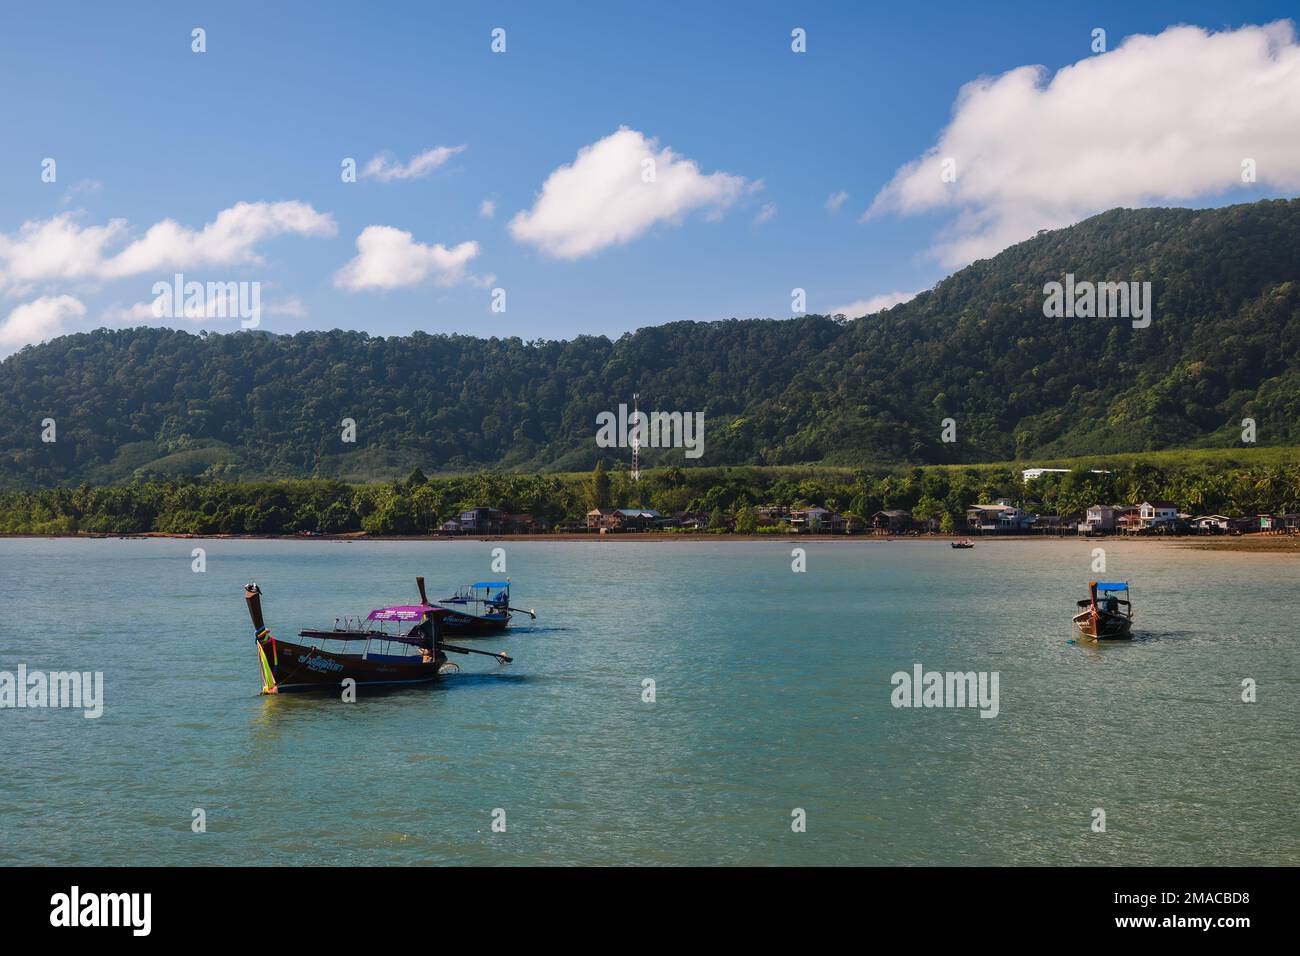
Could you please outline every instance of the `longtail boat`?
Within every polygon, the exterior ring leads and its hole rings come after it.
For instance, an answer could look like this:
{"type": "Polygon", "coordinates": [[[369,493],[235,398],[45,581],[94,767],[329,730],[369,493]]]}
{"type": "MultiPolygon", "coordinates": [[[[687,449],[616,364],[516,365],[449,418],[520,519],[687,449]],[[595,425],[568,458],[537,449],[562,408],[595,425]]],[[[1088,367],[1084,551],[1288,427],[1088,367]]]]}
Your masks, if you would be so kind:
{"type": "MultiPolygon", "coordinates": [[[[333,629],[303,629],[296,636],[305,643],[276,639],[264,622],[261,604],[261,589],[253,582],[244,587],[244,596],[253,626],[265,694],[305,690],[337,690],[348,679],[359,685],[412,684],[432,681],[458,666],[448,661],[446,652],[485,655],[507,664],[513,659],[505,654],[454,646],[442,641],[442,622],[450,611],[429,604],[392,606],[372,610],[364,620],[335,619],[333,629]]],[[[423,593],[423,578],[416,579],[423,593]]]]}
{"type": "MultiPolygon", "coordinates": [[[[513,613],[525,613],[535,620],[535,611],[510,607],[510,579],[502,581],[485,581],[462,586],[450,597],[441,600],[436,604],[448,612],[441,622],[445,630],[465,636],[482,636],[503,632],[508,626],[513,613]]],[[[428,604],[427,598],[422,589],[421,600],[428,604]]]]}
{"type": "Polygon", "coordinates": [[[1089,582],[1090,598],[1076,602],[1081,611],[1073,617],[1073,622],[1083,636],[1092,640],[1124,640],[1131,639],[1133,612],[1129,594],[1129,585],[1125,582],[1094,582],[1089,582]],[[1123,594],[1123,599],[1117,596],[1123,594]]]}

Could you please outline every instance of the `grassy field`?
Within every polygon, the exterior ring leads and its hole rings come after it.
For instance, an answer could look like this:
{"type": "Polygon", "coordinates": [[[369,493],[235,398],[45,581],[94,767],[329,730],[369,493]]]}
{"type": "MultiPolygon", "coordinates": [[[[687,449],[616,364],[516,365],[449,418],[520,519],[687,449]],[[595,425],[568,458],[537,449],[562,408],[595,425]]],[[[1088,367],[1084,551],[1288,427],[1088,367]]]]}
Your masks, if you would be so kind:
{"type": "Polygon", "coordinates": [[[1069,468],[1105,468],[1128,467],[1141,463],[1167,469],[1196,469],[1246,468],[1297,463],[1300,459],[1300,446],[1241,447],[1215,449],[1174,449],[1055,459],[1037,459],[976,465],[939,466],[960,470],[971,467],[978,469],[1018,469],[1034,467],[1069,468]]]}
{"type": "MultiPolygon", "coordinates": [[[[1267,447],[1239,447],[1216,449],[1175,449],[1064,458],[1043,458],[971,464],[917,466],[912,464],[885,463],[854,465],[807,464],[770,466],[758,465],[711,466],[690,469],[692,473],[749,473],[776,478],[784,477],[793,478],[841,477],[862,469],[872,474],[907,473],[920,466],[924,470],[938,469],[961,472],[1018,471],[1032,467],[1117,470],[1141,463],[1172,471],[1252,468],[1277,465],[1294,465],[1300,462],[1300,446],[1271,446],[1267,447]]],[[[563,472],[556,475],[568,479],[586,477],[590,472],[563,472]]],[[[652,476],[662,473],[665,468],[643,469],[643,475],[652,476]]],[[[606,462],[611,471],[619,470],[620,464],[606,462]]]]}
{"type": "MultiPolygon", "coordinates": [[[[920,466],[906,463],[880,462],[848,465],[830,464],[695,466],[682,469],[697,477],[728,474],[759,476],[768,479],[842,478],[862,469],[874,476],[909,473],[917,467],[962,472],[1018,471],[1029,467],[1120,469],[1142,462],[1168,471],[1237,469],[1300,463],[1300,446],[1237,447],[1214,449],[1176,449],[1063,458],[1043,458],[970,464],[920,466]]],[[[239,455],[228,446],[215,442],[163,456],[152,442],[141,442],[124,448],[116,461],[93,474],[91,484],[112,484],[149,476],[198,475],[214,463],[229,462],[235,475],[240,473],[239,455]]],[[[421,464],[418,459],[380,449],[365,449],[344,468],[324,468],[325,474],[356,485],[380,483],[404,477],[421,464]]],[[[469,477],[498,469],[428,471],[429,477],[450,478],[469,477]]],[[[569,480],[589,477],[590,472],[541,472],[509,469],[503,474],[546,474],[569,480]]],[[[627,472],[629,453],[616,451],[605,463],[610,472],[627,472]]],[[[241,475],[243,481],[268,481],[283,480],[275,475],[241,475]]],[[[666,467],[644,468],[642,474],[650,478],[664,473],[666,467]]],[[[322,464],[333,464],[332,459],[324,459],[322,464]]]]}

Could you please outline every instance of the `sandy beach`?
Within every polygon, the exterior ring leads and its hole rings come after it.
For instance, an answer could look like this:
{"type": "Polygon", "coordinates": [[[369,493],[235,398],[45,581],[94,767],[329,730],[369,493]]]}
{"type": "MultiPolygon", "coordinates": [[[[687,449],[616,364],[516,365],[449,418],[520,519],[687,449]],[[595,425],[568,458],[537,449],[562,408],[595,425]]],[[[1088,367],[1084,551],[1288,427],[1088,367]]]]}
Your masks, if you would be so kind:
{"type": "Polygon", "coordinates": [[[42,535],[4,534],[0,538],[158,539],[314,541],[356,542],[375,541],[409,541],[447,543],[524,541],[554,543],[594,542],[683,543],[754,542],[868,544],[940,543],[961,540],[971,540],[977,547],[1017,542],[1048,541],[1067,543],[1090,541],[1098,545],[1139,543],[1213,551],[1300,555],[1300,535],[1257,534],[1232,536],[1117,536],[1090,538],[1073,535],[1000,535],[992,536],[930,535],[901,536],[861,535],[690,533],[634,532],[608,534],[590,533],[562,533],[482,536],[468,535],[405,535],[383,536],[357,532],[335,535],[210,535],[147,532],[124,535],[95,533],[42,535]]]}

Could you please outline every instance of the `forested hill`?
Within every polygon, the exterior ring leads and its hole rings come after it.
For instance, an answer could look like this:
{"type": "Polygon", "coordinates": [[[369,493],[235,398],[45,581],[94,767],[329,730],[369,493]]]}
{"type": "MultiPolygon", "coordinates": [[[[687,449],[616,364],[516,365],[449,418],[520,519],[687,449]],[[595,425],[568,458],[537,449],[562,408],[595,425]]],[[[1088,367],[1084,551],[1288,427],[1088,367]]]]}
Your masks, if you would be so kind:
{"type": "MultiPolygon", "coordinates": [[[[1242,418],[1256,419],[1260,444],[1300,444],[1300,201],[1272,201],[1213,210],[1113,210],[1066,229],[1048,232],[962,270],[918,298],[879,315],[845,323],[826,317],[665,324],[626,335],[545,342],[423,334],[379,339],[360,332],[192,334],[156,328],[94,331],[27,348],[0,363],[0,485],[116,481],[168,475],[386,477],[421,469],[581,470],[612,454],[595,447],[595,417],[640,393],[642,408],[706,413],[704,464],[829,462],[846,464],[965,461],[1239,443],[1242,418]],[[1044,318],[1043,285],[1068,273],[1082,281],[1152,281],[1156,308],[1149,329],[1116,318],[1044,318]],[[57,442],[41,442],[41,421],[56,419],[57,442]],[[342,419],[356,420],[356,443],[340,441],[342,419]],[[940,442],[941,421],[957,422],[957,442],[940,442]]],[[[678,451],[648,453],[650,461],[693,464],[678,451]]]]}

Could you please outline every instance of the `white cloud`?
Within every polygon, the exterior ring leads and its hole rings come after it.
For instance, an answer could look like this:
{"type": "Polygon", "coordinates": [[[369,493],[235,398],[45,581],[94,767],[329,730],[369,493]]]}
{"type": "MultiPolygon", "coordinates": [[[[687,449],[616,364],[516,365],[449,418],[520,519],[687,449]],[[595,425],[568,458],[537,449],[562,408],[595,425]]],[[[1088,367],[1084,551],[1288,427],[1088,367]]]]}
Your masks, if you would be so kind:
{"type": "Polygon", "coordinates": [[[90,194],[98,192],[104,184],[100,181],[88,179],[83,179],[71,185],[60,200],[61,205],[68,205],[72,202],[74,198],[83,193],[90,194]]]}
{"type": "Polygon", "coordinates": [[[548,176],[531,210],[518,212],[510,222],[510,231],[517,240],[532,244],[546,254],[560,259],[576,259],[615,245],[628,243],[659,223],[678,224],[691,211],[703,208],[718,213],[733,203],[746,187],[745,178],[721,172],[701,174],[698,165],[667,148],[659,149],[657,141],[625,126],[579,151],[573,164],[559,167],[548,176]],[[644,171],[653,169],[653,181],[648,181],[644,171]]]}
{"type": "Polygon", "coordinates": [[[467,149],[465,145],[454,147],[439,146],[425,151],[414,156],[405,164],[394,160],[390,154],[382,153],[372,158],[363,169],[361,176],[383,182],[388,182],[424,178],[443,165],[452,157],[467,149]]]}
{"type": "Polygon", "coordinates": [[[481,217],[487,218],[491,218],[495,215],[496,205],[494,200],[486,199],[481,202],[479,212],[481,217]]]}
{"type": "Polygon", "coordinates": [[[152,303],[139,302],[127,307],[113,306],[105,309],[101,314],[101,319],[105,321],[132,322],[147,322],[157,320],[152,311],[152,303]]]}
{"type": "Polygon", "coordinates": [[[69,212],[45,220],[24,222],[17,232],[10,234],[0,233],[0,287],[57,279],[100,278],[105,269],[105,249],[124,238],[129,228],[124,219],[115,219],[102,226],[80,226],[69,212]]]}
{"type": "Polygon", "coordinates": [[[846,304],[833,307],[826,313],[830,315],[842,314],[850,318],[856,318],[871,315],[899,304],[909,301],[920,292],[910,292],[893,291],[863,299],[855,300],[846,304]]]}
{"type": "Polygon", "coordinates": [[[774,202],[768,202],[763,204],[753,221],[755,225],[763,224],[775,216],[778,208],[774,202]]]}
{"type": "Polygon", "coordinates": [[[102,226],[82,226],[70,212],[45,220],[25,222],[14,234],[0,234],[0,287],[22,287],[38,282],[54,280],[116,279],[153,271],[262,262],[255,249],[258,243],[279,235],[333,236],[337,228],[331,216],[316,212],[308,203],[294,202],[242,202],[220,212],[212,222],[197,230],[185,227],[168,218],[153,225],[140,237],[114,253],[112,249],[127,239],[129,228],[125,219],[115,219],[102,226]]]}
{"type": "Polygon", "coordinates": [[[415,242],[411,233],[389,226],[372,225],[365,228],[356,240],[358,255],[342,267],[335,276],[334,283],[337,287],[353,291],[376,289],[384,290],[414,285],[431,278],[439,286],[452,286],[464,281],[478,281],[466,273],[467,264],[479,253],[478,242],[466,241],[450,249],[440,244],[428,245],[415,242]]]}
{"type": "Polygon", "coordinates": [[[155,314],[153,302],[139,302],[125,308],[108,308],[103,314],[104,319],[125,322],[148,323],[165,322],[173,318],[181,318],[194,322],[204,322],[218,319],[227,320],[239,317],[239,303],[237,295],[224,292],[215,295],[183,300],[177,315],[155,314]]]}
{"type": "Polygon", "coordinates": [[[843,205],[849,198],[849,192],[841,190],[831,195],[825,202],[825,208],[832,214],[838,213],[843,205]]]}
{"type": "Polygon", "coordinates": [[[68,294],[55,297],[46,296],[16,307],[0,326],[0,347],[16,349],[28,344],[33,344],[63,334],[65,322],[85,315],[86,309],[83,303],[68,294]]]}
{"type": "Polygon", "coordinates": [[[255,251],[256,243],[283,234],[328,238],[336,234],[337,228],[331,216],[316,212],[308,203],[291,202],[241,202],[219,213],[213,222],[198,230],[183,227],[169,219],[151,226],[143,238],[132,243],[106,263],[108,277],[117,277],[170,268],[257,263],[262,261],[255,251]]]}
{"type": "Polygon", "coordinates": [[[866,216],[887,212],[909,214],[948,207],[958,215],[934,252],[946,266],[959,266],[1032,236],[1038,229],[1062,227],[1106,208],[1190,201],[1240,188],[1243,159],[1256,160],[1259,185],[1280,190],[1300,190],[1300,52],[1293,23],[1281,21],[1216,33],[1189,26],[1170,27],[1158,35],[1135,35],[1111,52],[1084,59],[1049,78],[1043,67],[1024,66],[996,77],[982,77],[964,86],[956,101],[952,119],[929,151],[901,168],[876,197],[866,216]],[[943,182],[940,166],[946,157],[955,160],[956,182],[943,182]]]}
{"type": "MultiPolygon", "coordinates": [[[[182,300],[179,317],[195,322],[218,320],[227,321],[241,318],[241,302],[236,290],[227,287],[217,290],[215,295],[205,295],[200,303],[198,298],[182,300]]],[[[152,302],[138,302],[126,307],[111,307],[104,310],[101,316],[102,320],[145,324],[166,321],[173,316],[158,315],[152,302]]],[[[260,305],[261,314],[303,318],[308,314],[301,300],[295,297],[260,305]]]]}
{"type": "Polygon", "coordinates": [[[290,297],[283,300],[274,301],[262,307],[262,312],[267,315],[274,315],[298,318],[306,317],[308,312],[306,307],[298,297],[290,297]]]}

